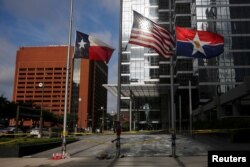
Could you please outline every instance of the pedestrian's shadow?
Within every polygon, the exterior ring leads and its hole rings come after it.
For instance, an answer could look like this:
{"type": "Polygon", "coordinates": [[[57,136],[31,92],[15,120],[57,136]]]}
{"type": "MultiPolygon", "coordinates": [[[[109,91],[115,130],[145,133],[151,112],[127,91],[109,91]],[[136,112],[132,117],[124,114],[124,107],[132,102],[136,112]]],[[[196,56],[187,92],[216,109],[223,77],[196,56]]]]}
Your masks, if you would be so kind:
{"type": "Polygon", "coordinates": [[[185,165],[178,157],[174,157],[176,161],[180,166],[181,167],[185,167],[185,165]]]}
{"type": "Polygon", "coordinates": [[[118,160],[120,157],[115,157],[107,167],[112,167],[117,166],[115,165],[118,160]]]}

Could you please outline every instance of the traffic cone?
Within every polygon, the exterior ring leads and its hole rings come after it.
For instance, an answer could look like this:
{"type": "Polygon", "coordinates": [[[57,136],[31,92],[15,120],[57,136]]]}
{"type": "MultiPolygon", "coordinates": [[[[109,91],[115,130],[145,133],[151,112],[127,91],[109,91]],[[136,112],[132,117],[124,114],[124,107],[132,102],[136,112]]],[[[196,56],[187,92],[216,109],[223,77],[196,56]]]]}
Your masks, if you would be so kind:
{"type": "Polygon", "coordinates": [[[58,153],[54,153],[53,152],[52,157],[51,159],[56,160],[62,159],[62,156],[58,153]]]}
{"type": "Polygon", "coordinates": [[[53,152],[52,157],[51,159],[55,160],[55,154],[53,152]]]}

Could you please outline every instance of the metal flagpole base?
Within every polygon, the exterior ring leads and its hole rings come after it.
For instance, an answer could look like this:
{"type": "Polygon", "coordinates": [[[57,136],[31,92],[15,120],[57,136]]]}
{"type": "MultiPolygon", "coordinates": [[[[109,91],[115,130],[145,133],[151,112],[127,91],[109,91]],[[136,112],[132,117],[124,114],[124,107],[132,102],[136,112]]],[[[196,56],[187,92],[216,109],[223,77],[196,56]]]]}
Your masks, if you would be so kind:
{"type": "Polygon", "coordinates": [[[50,159],[55,160],[59,160],[69,158],[71,157],[66,153],[66,137],[64,134],[62,137],[62,148],[61,153],[54,153],[52,154],[52,158],[50,159]]]}
{"type": "Polygon", "coordinates": [[[174,132],[172,135],[172,157],[176,158],[177,157],[176,154],[176,141],[175,143],[176,139],[176,135],[174,132]]]}
{"type": "Polygon", "coordinates": [[[70,155],[66,153],[66,136],[63,136],[62,139],[62,151],[61,156],[62,154],[62,159],[69,158],[70,158],[70,155]]]}

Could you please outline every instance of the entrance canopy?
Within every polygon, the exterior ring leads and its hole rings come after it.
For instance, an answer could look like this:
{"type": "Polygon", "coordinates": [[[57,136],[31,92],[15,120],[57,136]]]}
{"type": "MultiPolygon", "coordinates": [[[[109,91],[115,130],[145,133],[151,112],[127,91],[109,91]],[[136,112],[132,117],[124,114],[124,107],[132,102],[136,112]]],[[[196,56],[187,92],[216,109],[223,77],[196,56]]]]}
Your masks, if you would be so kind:
{"type": "MultiPolygon", "coordinates": [[[[170,89],[170,84],[121,84],[121,98],[125,98],[128,97],[129,99],[130,95],[131,95],[135,97],[157,97],[161,94],[168,94],[170,89]]],[[[118,88],[117,84],[103,84],[104,87],[111,93],[115,96],[117,96],[118,88]]]]}

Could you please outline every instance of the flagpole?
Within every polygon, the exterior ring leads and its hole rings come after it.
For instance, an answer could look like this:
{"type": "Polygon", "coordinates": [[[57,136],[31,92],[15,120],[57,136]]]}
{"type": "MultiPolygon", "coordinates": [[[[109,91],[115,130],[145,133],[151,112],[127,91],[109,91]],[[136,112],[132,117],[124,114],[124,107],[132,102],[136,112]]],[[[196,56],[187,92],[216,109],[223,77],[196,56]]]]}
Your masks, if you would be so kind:
{"type": "Polygon", "coordinates": [[[181,120],[182,122],[182,112],[181,109],[182,111],[181,106],[181,102],[182,104],[181,99],[181,95],[179,95],[179,133],[181,133],[182,124],[181,120]]]}
{"type": "Polygon", "coordinates": [[[66,81],[65,92],[64,109],[64,116],[63,125],[62,142],[62,154],[64,158],[66,155],[66,129],[67,117],[68,99],[68,95],[69,77],[70,62],[71,44],[72,28],[72,24],[73,6],[73,0],[71,0],[70,3],[70,15],[69,24],[68,41],[68,46],[67,59],[66,76],[66,81]]]}
{"type": "Polygon", "coordinates": [[[189,79],[189,108],[190,112],[189,117],[189,122],[190,126],[189,124],[190,132],[191,138],[192,136],[192,90],[191,85],[192,87],[191,82],[189,79]]]}
{"type": "Polygon", "coordinates": [[[120,73],[121,63],[122,47],[122,41],[121,43],[122,39],[122,12],[123,0],[120,0],[120,17],[119,32],[120,30],[119,35],[119,46],[118,61],[118,74],[117,89],[117,121],[120,121],[120,104],[121,88],[121,82],[120,73]]]}
{"type": "MultiPolygon", "coordinates": [[[[176,136],[175,121],[174,104],[174,76],[173,72],[174,74],[173,63],[173,57],[174,55],[170,57],[170,87],[171,91],[170,89],[171,99],[171,121],[172,137],[172,157],[175,157],[176,156],[175,149],[175,145],[176,147],[175,142],[176,136]]],[[[171,0],[169,0],[169,25],[170,23],[169,29],[171,33],[173,29],[172,26],[172,5],[171,0]]]]}

